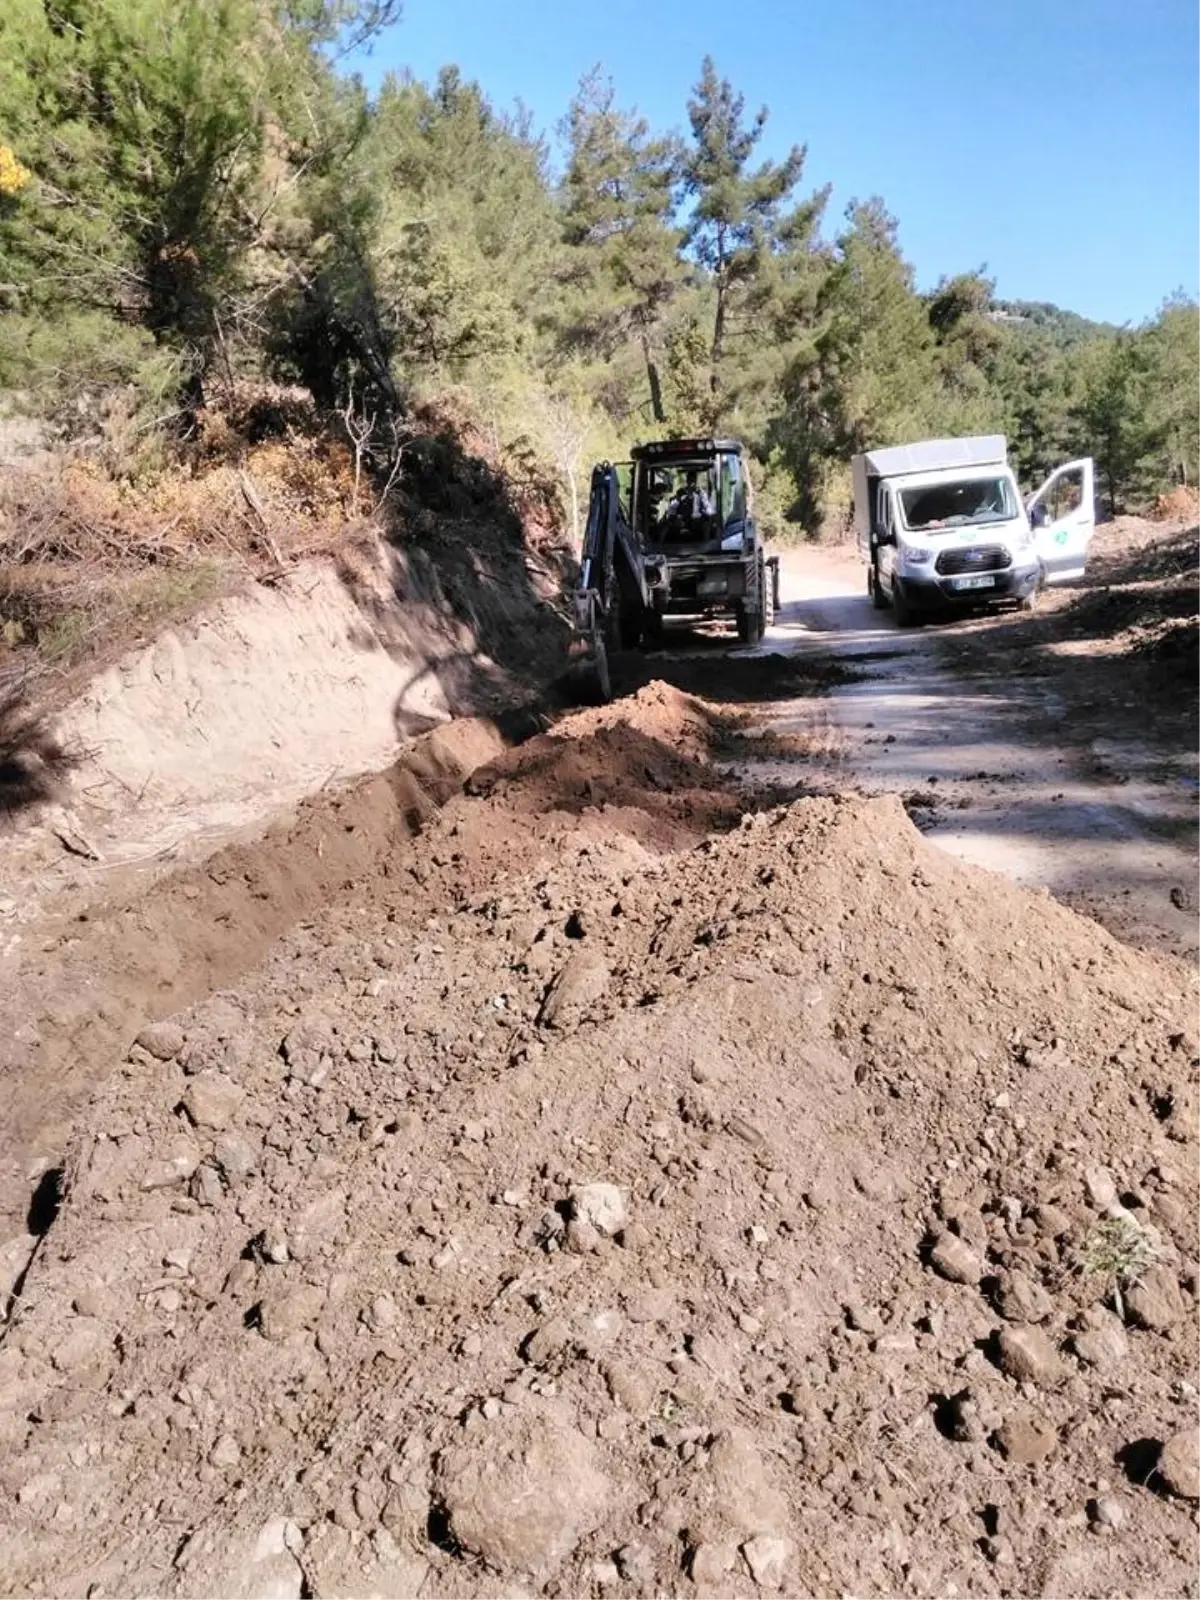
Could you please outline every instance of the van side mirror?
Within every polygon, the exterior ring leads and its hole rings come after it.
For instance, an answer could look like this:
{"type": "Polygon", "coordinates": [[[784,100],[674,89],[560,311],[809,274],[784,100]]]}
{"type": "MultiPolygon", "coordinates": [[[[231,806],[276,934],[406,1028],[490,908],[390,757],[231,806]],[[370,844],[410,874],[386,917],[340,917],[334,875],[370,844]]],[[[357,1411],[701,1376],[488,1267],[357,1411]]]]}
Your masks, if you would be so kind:
{"type": "Polygon", "coordinates": [[[1037,529],[1045,527],[1049,521],[1049,511],[1045,501],[1038,501],[1031,509],[1029,515],[1031,527],[1037,529]]]}

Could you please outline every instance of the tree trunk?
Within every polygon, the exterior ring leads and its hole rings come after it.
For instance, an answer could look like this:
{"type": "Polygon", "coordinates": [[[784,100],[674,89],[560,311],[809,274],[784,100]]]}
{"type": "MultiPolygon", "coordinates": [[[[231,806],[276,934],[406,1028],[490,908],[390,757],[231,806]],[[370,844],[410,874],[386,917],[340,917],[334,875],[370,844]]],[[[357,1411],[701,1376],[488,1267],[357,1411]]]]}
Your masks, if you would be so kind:
{"type": "Polygon", "coordinates": [[[653,418],[656,424],[664,424],[666,420],[659,370],[652,351],[648,335],[644,330],[641,335],[641,343],[649,386],[653,418]]]}
{"type": "Polygon", "coordinates": [[[717,284],[717,296],[713,338],[711,350],[710,391],[714,398],[719,394],[720,386],[719,365],[723,351],[726,309],[726,289],[722,275],[718,273],[717,284]]]}

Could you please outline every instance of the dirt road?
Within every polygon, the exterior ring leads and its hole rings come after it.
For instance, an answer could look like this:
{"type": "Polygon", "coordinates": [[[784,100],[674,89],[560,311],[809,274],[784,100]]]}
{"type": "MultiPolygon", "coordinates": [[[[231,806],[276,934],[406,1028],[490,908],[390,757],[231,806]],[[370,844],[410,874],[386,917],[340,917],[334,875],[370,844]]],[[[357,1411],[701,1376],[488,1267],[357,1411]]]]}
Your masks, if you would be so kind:
{"type": "Polygon", "coordinates": [[[96,902],[40,940],[5,993],[6,1200],[22,1202],[2,1251],[15,1279],[0,1333],[0,1570],[5,1594],[378,1597],[875,1595],[1195,1595],[1199,1495],[1196,984],[1175,925],[1148,915],[1184,854],[1170,809],[1145,817],[1127,800],[1183,776],[1187,706],[1148,725],[1156,760],[1123,786],[1085,757],[1105,728],[1126,754],[1130,717],[1113,686],[1169,683],[1175,648],[1107,657],[1069,607],[1047,618],[900,634],[868,612],[843,559],[817,555],[790,572],[778,628],[760,650],[727,654],[696,637],[630,664],[628,694],[505,747],[493,726],[414,749],[393,772],[312,802],[269,833],[120,902],[96,902]],[[964,858],[981,848],[1118,918],[1129,899],[1148,951],[964,858]],[[1011,804],[1072,818],[1052,852],[1003,810],[1011,804]],[[1136,839],[1111,834],[1120,806],[1136,819],[1136,839]],[[1109,832],[1085,840],[1088,807],[1109,832]]]}
{"type": "Polygon", "coordinates": [[[864,592],[861,567],[848,552],[802,551],[785,558],[781,611],[762,650],[837,658],[862,672],[860,681],[831,686],[826,697],[769,706],[769,726],[801,738],[807,750],[826,748],[831,780],[875,792],[899,793],[923,833],[957,857],[997,871],[1026,886],[1044,888],[1135,944],[1194,955],[1197,947],[1196,876],[1197,753],[1192,741],[1177,748],[1154,738],[1154,711],[1136,693],[1082,709],[1052,655],[1013,670],[1012,651],[1003,648],[1013,618],[897,630],[888,612],[875,612],[864,592]]]}

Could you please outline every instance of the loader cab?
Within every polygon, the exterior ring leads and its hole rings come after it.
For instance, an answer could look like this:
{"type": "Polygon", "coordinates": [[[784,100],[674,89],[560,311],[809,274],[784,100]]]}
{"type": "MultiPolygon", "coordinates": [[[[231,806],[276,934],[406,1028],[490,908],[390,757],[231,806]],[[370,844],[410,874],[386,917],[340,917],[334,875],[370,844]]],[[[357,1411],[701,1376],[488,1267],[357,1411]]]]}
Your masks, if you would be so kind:
{"type": "Polygon", "coordinates": [[[633,451],[630,522],[644,550],[674,552],[685,550],[697,552],[743,547],[748,530],[752,539],[749,479],[742,447],[736,440],[668,440],[639,447],[633,451]]]}

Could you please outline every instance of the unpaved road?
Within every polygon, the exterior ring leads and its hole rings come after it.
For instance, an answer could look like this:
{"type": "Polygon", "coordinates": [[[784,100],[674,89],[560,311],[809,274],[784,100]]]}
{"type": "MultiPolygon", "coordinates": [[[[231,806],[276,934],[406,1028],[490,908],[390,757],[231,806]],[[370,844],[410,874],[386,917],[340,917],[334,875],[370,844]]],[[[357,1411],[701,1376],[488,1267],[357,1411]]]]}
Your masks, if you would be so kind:
{"type": "MultiPolygon", "coordinates": [[[[999,872],[1028,887],[1042,887],[1135,944],[1193,956],[1197,949],[1196,878],[1197,753],[1195,747],[1171,750],[1149,741],[1146,721],[1139,736],[1137,703],[1114,703],[1112,727],[1076,715],[1052,660],[1018,677],[988,667],[992,638],[1014,620],[962,621],[899,631],[888,613],[875,612],[864,592],[861,565],[846,552],[802,551],[785,557],[780,612],[761,650],[836,658],[861,671],[861,681],[831,686],[825,696],[767,705],[767,725],[782,734],[800,736],[809,757],[824,753],[831,781],[873,793],[900,793],[923,833],[956,857],[999,872]],[[972,652],[967,662],[946,652],[948,639],[972,652]]],[[[786,756],[773,770],[783,779],[789,773],[786,756]]]]}
{"type": "MultiPolygon", "coordinates": [[[[789,574],[779,626],[760,651],[725,654],[694,638],[636,664],[643,687],[504,750],[487,730],[458,756],[438,747],[122,904],[98,904],[47,935],[6,996],[11,1180],[33,1182],[29,1141],[53,1119],[19,1281],[0,1335],[0,1581],[6,1594],[441,1598],[865,1595],[1195,1596],[1200,1465],[1197,1435],[1197,1057],[1195,983],[1171,925],[1142,916],[1148,952],[958,856],[985,846],[1041,881],[1057,863],[1003,808],[1066,807],[1064,893],[1096,894],[1101,869],[1133,875],[1175,814],[1155,811],[1122,843],[1082,832],[1138,792],[1091,768],[1102,660],[1040,672],[1012,621],[901,635],[866,609],[845,559],[816,554],[789,574]]],[[[1190,775],[1164,734],[1145,773],[1190,775]]]]}

